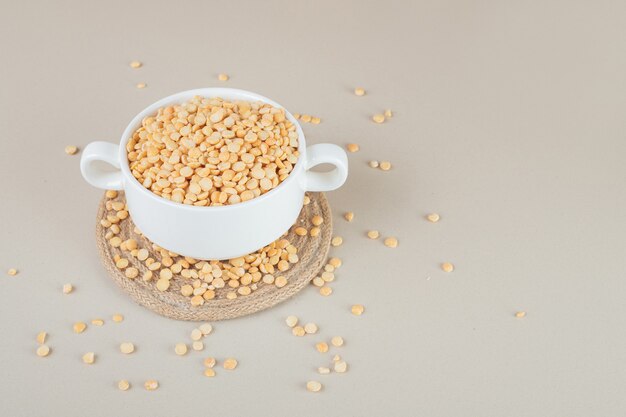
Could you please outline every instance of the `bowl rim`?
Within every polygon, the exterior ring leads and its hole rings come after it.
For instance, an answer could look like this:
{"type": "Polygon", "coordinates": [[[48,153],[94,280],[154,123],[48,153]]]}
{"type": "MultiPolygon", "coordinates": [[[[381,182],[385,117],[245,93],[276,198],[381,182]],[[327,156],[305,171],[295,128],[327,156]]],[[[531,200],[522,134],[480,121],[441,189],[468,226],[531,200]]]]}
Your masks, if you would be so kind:
{"type": "Polygon", "coordinates": [[[148,197],[176,208],[195,211],[223,211],[249,207],[261,203],[284,190],[291,182],[296,181],[299,174],[304,168],[306,157],[306,141],[301,126],[293,115],[282,105],[266,97],[256,93],[240,89],[219,87],[209,87],[188,90],[179,92],[160,99],[146,107],[136,115],[126,127],[120,140],[119,151],[120,168],[125,178],[129,179],[129,184],[148,197]],[[221,98],[227,100],[261,101],[284,110],[287,119],[295,125],[298,136],[298,149],[299,153],[298,160],[286,179],[276,187],[264,194],[244,202],[219,206],[197,206],[175,202],[162,197],[145,188],[131,173],[127,153],[126,144],[136,129],[140,126],[143,119],[155,113],[159,108],[191,99],[196,96],[201,96],[209,98],[221,98]]]}

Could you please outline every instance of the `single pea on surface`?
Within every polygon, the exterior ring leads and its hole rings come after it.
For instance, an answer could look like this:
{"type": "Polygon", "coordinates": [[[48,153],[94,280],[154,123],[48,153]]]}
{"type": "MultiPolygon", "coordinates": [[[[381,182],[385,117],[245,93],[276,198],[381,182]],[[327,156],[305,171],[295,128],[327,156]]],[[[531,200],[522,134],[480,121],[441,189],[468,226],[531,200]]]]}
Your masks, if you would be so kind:
{"type": "Polygon", "coordinates": [[[450,273],[448,272],[453,272],[455,268],[453,264],[448,262],[445,262],[441,264],[441,269],[445,272],[450,273]]]}
{"type": "Polygon", "coordinates": [[[347,371],[347,364],[345,361],[339,360],[340,361],[336,361],[333,366],[334,371],[338,373],[343,373],[347,371]]]}
{"type": "Polygon", "coordinates": [[[87,324],[83,322],[75,322],[73,326],[73,331],[76,333],[82,333],[87,328],[87,324]]]}
{"type": "Polygon", "coordinates": [[[229,80],[229,76],[228,75],[224,73],[220,73],[219,75],[218,73],[218,80],[221,81],[227,81],[229,80]]]}
{"type": "Polygon", "coordinates": [[[438,222],[440,219],[440,218],[439,214],[435,213],[431,213],[427,215],[426,218],[429,222],[434,223],[438,222]]]}
{"type": "Polygon", "coordinates": [[[86,364],[93,364],[95,361],[95,353],[93,352],[86,352],[82,357],[83,362],[86,364]]]}
{"type": "Polygon", "coordinates": [[[45,357],[49,355],[50,351],[50,349],[47,345],[43,344],[42,344],[37,348],[36,352],[37,356],[41,357],[45,357]]]}
{"type": "Polygon", "coordinates": [[[120,344],[120,352],[124,354],[129,354],[134,352],[135,348],[133,343],[129,342],[124,342],[120,344]]]}
{"type": "Polygon", "coordinates": [[[177,355],[182,356],[186,354],[188,350],[187,345],[183,343],[179,343],[175,345],[175,349],[174,350],[177,355]]]}
{"type": "Polygon", "coordinates": [[[216,364],[216,359],[213,357],[208,357],[204,359],[203,363],[205,367],[209,368],[213,368],[216,364]]]}
{"type": "Polygon", "coordinates": [[[357,96],[364,96],[366,93],[365,89],[361,87],[356,87],[354,90],[354,94],[357,96]]]}
{"type": "Polygon", "coordinates": [[[364,306],[360,304],[356,304],[351,306],[351,313],[358,316],[362,315],[364,311],[364,306]]]}
{"type": "Polygon", "coordinates": [[[292,334],[295,336],[301,337],[305,335],[306,333],[304,327],[300,326],[296,326],[292,328],[292,334]]]}
{"type": "Polygon", "coordinates": [[[314,323],[306,323],[304,327],[305,333],[309,334],[313,334],[317,333],[318,329],[317,325],[314,323]]]}
{"type": "Polygon", "coordinates": [[[336,236],[331,239],[331,245],[336,247],[341,245],[343,242],[343,238],[340,236],[336,236]]]}
{"type": "Polygon", "coordinates": [[[36,337],[36,340],[38,344],[44,344],[46,340],[47,336],[47,332],[43,331],[39,333],[38,333],[36,337]]]}
{"type": "Polygon", "coordinates": [[[373,240],[376,239],[378,239],[380,235],[378,231],[376,230],[371,230],[367,232],[367,237],[373,240]]]}
{"type": "Polygon", "coordinates": [[[64,283],[62,290],[63,294],[69,294],[73,292],[73,285],[69,283],[65,284],[64,283]]]}
{"type": "Polygon", "coordinates": [[[354,218],[354,213],[352,212],[346,212],[344,215],[345,220],[349,222],[352,222],[354,218]]]}
{"type": "Polygon", "coordinates": [[[388,161],[381,161],[379,165],[380,169],[384,171],[388,171],[390,170],[392,166],[390,162],[388,161]]]}
{"type": "Polygon", "coordinates": [[[134,60],[129,63],[129,66],[134,69],[138,69],[138,68],[142,67],[143,63],[137,60],[134,60]]]}
{"type": "Polygon", "coordinates": [[[313,392],[318,392],[322,389],[322,385],[320,382],[316,381],[309,381],[306,383],[306,387],[308,391],[313,392]]]}
{"type": "Polygon", "coordinates": [[[358,144],[352,143],[351,143],[347,145],[347,150],[352,153],[358,152],[360,148],[358,144]]]}
{"type": "Polygon", "coordinates": [[[216,374],[215,370],[212,368],[206,368],[204,371],[204,375],[207,377],[214,377],[216,374]]]}
{"type": "Polygon", "coordinates": [[[112,317],[112,319],[113,321],[118,323],[123,321],[124,320],[124,316],[120,314],[114,314],[112,317]]]}
{"type": "Polygon", "coordinates": [[[376,114],[372,116],[372,119],[375,123],[380,124],[384,123],[385,119],[385,116],[382,114],[376,114]]]}
{"type": "Polygon", "coordinates": [[[77,153],[78,149],[76,146],[72,145],[69,145],[65,147],[65,153],[69,155],[74,155],[77,153]]]}
{"type": "Polygon", "coordinates": [[[285,321],[288,327],[292,328],[296,326],[298,322],[298,318],[292,314],[285,319],[285,321]]]}
{"type": "Polygon", "coordinates": [[[390,109],[386,109],[384,113],[384,116],[388,119],[392,118],[393,116],[392,110],[390,109]]]}
{"type": "Polygon", "coordinates": [[[524,311],[519,311],[515,313],[515,317],[518,318],[522,318],[526,317],[526,314],[528,314],[524,311]]]}
{"type": "Polygon", "coordinates": [[[384,240],[385,247],[386,246],[391,248],[395,248],[397,247],[399,243],[397,238],[393,237],[389,237],[384,240]]]}
{"type": "Polygon", "coordinates": [[[158,381],[154,380],[146,380],[144,384],[144,388],[149,391],[152,391],[158,389],[159,385],[158,381]]]}
{"type": "Polygon", "coordinates": [[[7,270],[7,274],[11,276],[14,276],[18,274],[18,270],[14,268],[11,268],[7,270]]]}
{"type": "Polygon", "coordinates": [[[129,389],[130,387],[130,385],[129,381],[125,380],[120,380],[117,385],[118,385],[118,389],[125,391],[129,389]]]}
{"type": "Polygon", "coordinates": [[[143,89],[148,86],[147,85],[147,84],[143,82],[139,82],[141,83],[137,83],[136,86],[137,89],[143,89]]]}
{"type": "Polygon", "coordinates": [[[325,342],[320,342],[315,345],[316,349],[319,353],[324,353],[328,352],[329,348],[328,344],[325,342]]]}
{"type": "Polygon", "coordinates": [[[331,338],[331,344],[336,347],[340,347],[343,346],[344,342],[344,339],[340,336],[335,336],[331,338]]]}
{"type": "Polygon", "coordinates": [[[327,286],[322,286],[319,291],[322,296],[329,296],[331,295],[333,291],[331,287],[327,286]]]}
{"type": "Polygon", "coordinates": [[[318,373],[323,375],[328,374],[330,374],[330,368],[326,367],[319,367],[318,369],[318,373]]]}
{"type": "Polygon", "coordinates": [[[225,359],[223,364],[223,368],[227,370],[234,370],[238,365],[238,361],[234,358],[228,358],[226,359],[225,359]]]}
{"type": "Polygon", "coordinates": [[[372,168],[378,168],[379,166],[379,162],[376,160],[370,160],[368,163],[368,165],[372,168]]]}

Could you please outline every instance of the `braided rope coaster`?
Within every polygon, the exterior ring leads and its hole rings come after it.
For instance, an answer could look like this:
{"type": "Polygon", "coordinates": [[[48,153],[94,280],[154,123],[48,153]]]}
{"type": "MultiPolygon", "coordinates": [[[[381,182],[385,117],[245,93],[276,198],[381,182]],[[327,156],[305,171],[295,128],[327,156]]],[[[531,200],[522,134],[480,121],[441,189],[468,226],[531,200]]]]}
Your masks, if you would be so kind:
{"type": "MultiPolygon", "coordinates": [[[[180,294],[181,285],[193,283],[194,279],[184,277],[179,274],[174,274],[167,291],[159,291],[156,287],[156,278],[144,282],[142,276],[148,269],[145,264],[127,251],[123,251],[118,247],[113,247],[105,236],[109,230],[99,222],[107,217],[106,201],[125,201],[123,192],[119,192],[117,197],[111,200],[105,197],[101,200],[97,214],[96,239],[101,261],[110,276],[124,292],[128,294],[135,302],[159,314],[173,319],[195,321],[211,321],[229,319],[251,314],[268,308],[288,299],[304,288],[319,272],[326,263],[332,232],[332,221],[330,207],[323,193],[308,193],[311,202],[304,206],[295,224],[284,237],[298,249],[297,253],[299,260],[286,271],[273,275],[282,275],[287,279],[287,283],[282,289],[273,284],[267,284],[260,280],[257,284],[257,289],[250,294],[232,299],[226,298],[226,293],[234,290],[228,286],[214,290],[216,294],[215,299],[207,300],[201,306],[191,306],[190,298],[180,294]],[[324,220],[317,237],[296,235],[294,230],[298,225],[310,230],[311,218],[319,214],[324,220]],[[128,259],[128,268],[133,267],[139,271],[138,277],[131,279],[126,277],[124,271],[116,266],[115,255],[128,259]]],[[[116,234],[121,240],[134,239],[140,248],[147,249],[150,257],[160,262],[162,258],[160,252],[153,249],[152,243],[142,235],[138,233],[129,215],[117,224],[121,230],[116,234]]],[[[183,257],[172,257],[174,264],[183,257]]]]}

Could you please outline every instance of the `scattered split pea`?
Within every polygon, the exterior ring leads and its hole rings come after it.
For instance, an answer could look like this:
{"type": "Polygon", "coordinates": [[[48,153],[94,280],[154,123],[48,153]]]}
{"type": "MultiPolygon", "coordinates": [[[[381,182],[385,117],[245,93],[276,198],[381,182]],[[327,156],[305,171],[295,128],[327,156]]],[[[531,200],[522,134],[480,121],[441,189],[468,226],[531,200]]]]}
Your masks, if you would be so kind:
{"type": "Polygon", "coordinates": [[[78,149],[76,146],[72,145],[69,145],[65,147],[65,153],[69,155],[74,155],[77,153],[78,149]]]}
{"type": "Polygon", "coordinates": [[[124,354],[129,354],[134,352],[134,344],[130,342],[124,342],[120,344],[120,352],[124,354]]]}
{"type": "Polygon", "coordinates": [[[331,340],[331,344],[336,347],[340,347],[343,346],[344,342],[343,338],[340,336],[334,336],[331,340]]]}
{"type": "Polygon", "coordinates": [[[455,269],[453,264],[446,262],[441,265],[441,268],[443,271],[448,273],[454,271],[454,269],[455,269]]]}
{"type": "Polygon", "coordinates": [[[232,358],[226,358],[223,364],[224,369],[229,370],[233,370],[238,366],[238,362],[236,359],[232,358]]]}
{"type": "Polygon", "coordinates": [[[73,326],[73,331],[76,333],[82,333],[87,327],[86,323],[82,322],[75,322],[73,326]]]}
{"type": "Polygon", "coordinates": [[[204,371],[204,375],[208,377],[214,377],[216,374],[215,370],[212,368],[206,368],[204,371]]]}
{"type": "Polygon", "coordinates": [[[376,114],[372,116],[372,120],[376,123],[378,124],[382,124],[385,120],[385,116],[382,114],[376,114]]]}
{"type": "Polygon", "coordinates": [[[229,76],[228,75],[224,73],[220,73],[218,76],[218,80],[221,81],[227,81],[229,80],[229,76]]]}
{"type": "Polygon", "coordinates": [[[149,391],[152,391],[158,389],[159,385],[158,381],[154,380],[147,380],[144,384],[144,388],[149,391]]]}
{"type": "Polygon", "coordinates": [[[93,352],[88,352],[82,356],[82,359],[85,364],[93,364],[95,361],[95,353],[93,352]]]}
{"type": "Polygon", "coordinates": [[[123,321],[124,320],[124,316],[120,314],[115,314],[112,316],[112,320],[115,322],[119,322],[118,323],[123,321]]]}
{"type": "Polygon", "coordinates": [[[381,161],[379,166],[381,170],[385,171],[389,171],[390,170],[392,166],[390,162],[388,161],[381,161]]]}
{"type": "Polygon", "coordinates": [[[125,391],[129,389],[130,388],[130,384],[129,381],[125,380],[120,380],[117,385],[119,390],[125,391]]]}
{"type": "Polygon", "coordinates": [[[373,239],[378,239],[379,237],[379,232],[376,230],[371,230],[367,232],[367,234],[368,238],[373,239]]]}
{"type": "Polygon", "coordinates": [[[376,160],[372,160],[368,162],[368,165],[372,168],[378,168],[379,166],[379,162],[376,160]]]}
{"type": "Polygon", "coordinates": [[[358,316],[362,315],[364,311],[364,306],[360,304],[356,304],[351,307],[351,313],[358,316]]]}
{"type": "Polygon", "coordinates": [[[292,328],[296,326],[298,322],[298,318],[296,316],[290,315],[292,316],[288,316],[285,321],[288,327],[292,328]]]}
{"type": "Polygon", "coordinates": [[[180,356],[182,356],[186,354],[188,349],[186,344],[182,343],[179,343],[175,345],[175,353],[180,356]]]}
{"type": "Polygon", "coordinates": [[[17,275],[18,271],[18,270],[14,268],[10,268],[9,270],[8,268],[7,274],[11,276],[13,276],[17,275]]]}
{"type": "Polygon", "coordinates": [[[426,217],[429,222],[434,223],[438,222],[440,220],[440,216],[436,213],[430,213],[432,214],[428,214],[426,217]]]}
{"type": "Polygon", "coordinates": [[[322,385],[320,382],[316,381],[308,381],[306,385],[307,390],[311,392],[318,392],[322,389],[322,385]]]}
{"type": "Polygon", "coordinates": [[[301,337],[305,335],[306,333],[304,327],[300,326],[294,326],[292,330],[292,334],[295,336],[301,337]]]}
{"type": "Polygon", "coordinates": [[[515,317],[518,318],[524,318],[526,316],[526,312],[524,311],[519,311],[515,313],[515,317]]]}
{"type": "Polygon", "coordinates": [[[349,222],[352,222],[354,218],[354,213],[352,212],[346,212],[344,215],[345,220],[349,222]]]}
{"type": "Polygon", "coordinates": [[[335,372],[340,373],[342,373],[346,372],[347,368],[347,363],[344,361],[340,360],[335,362],[333,367],[335,372]]]}
{"type": "Polygon", "coordinates": [[[136,85],[137,90],[138,89],[142,89],[146,87],[147,85],[146,83],[142,82],[138,83],[136,85]]]}
{"type": "Polygon", "coordinates": [[[366,93],[365,89],[361,87],[356,87],[354,90],[354,94],[358,96],[364,96],[366,93]]]}
{"type": "Polygon", "coordinates": [[[328,352],[329,348],[328,344],[325,342],[320,342],[315,345],[317,351],[321,353],[325,353],[328,352]]]}
{"type": "Polygon", "coordinates": [[[304,329],[306,334],[313,334],[317,333],[318,329],[317,325],[314,323],[307,323],[306,325],[305,323],[304,329]]]}
{"type": "Polygon", "coordinates": [[[319,215],[316,215],[312,217],[311,221],[314,226],[320,226],[324,221],[323,217],[319,215]]]}
{"type": "Polygon", "coordinates": [[[398,242],[397,238],[393,237],[389,237],[384,240],[385,247],[386,246],[391,248],[395,248],[398,246],[398,242]]]}
{"type": "Polygon", "coordinates": [[[331,241],[331,245],[336,247],[341,245],[343,242],[343,238],[340,236],[334,236],[331,241]]]}
{"type": "Polygon", "coordinates": [[[37,343],[40,344],[44,344],[47,336],[47,332],[43,331],[39,333],[38,332],[36,339],[37,343]]]}
{"type": "Polygon", "coordinates": [[[347,150],[352,153],[358,152],[360,148],[358,144],[352,143],[351,143],[347,145],[347,150]]]}
{"type": "Polygon", "coordinates": [[[103,326],[104,324],[104,320],[100,319],[95,319],[91,320],[91,323],[96,326],[103,326]]]}
{"type": "Polygon", "coordinates": [[[330,372],[330,368],[326,367],[319,367],[318,369],[318,373],[323,375],[331,373],[330,372]]]}
{"type": "Polygon", "coordinates": [[[213,368],[216,364],[216,359],[212,357],[208,357],[204,359],[203,363],[205,367],[209,368],[213,368]]]}
{"type": "Polygon", "coordinates": [[[327,286],[322,286],[319,291],[322,296],[329,296],[331,295],[333,291],[331,287],[327,286]]]}
{"type": "Polygon", "coordinates": [[[69,294],[73,292],[73,285],[69,283],[63,285],[62,292],[65,294],[69,294]]]}
{"type": "Polygon", "coordinates": [[[39,346],[36,351],[37,356],[42,357],[46,357],[50,353],[50,349],[47,345],[43,344],[39,346]]]}

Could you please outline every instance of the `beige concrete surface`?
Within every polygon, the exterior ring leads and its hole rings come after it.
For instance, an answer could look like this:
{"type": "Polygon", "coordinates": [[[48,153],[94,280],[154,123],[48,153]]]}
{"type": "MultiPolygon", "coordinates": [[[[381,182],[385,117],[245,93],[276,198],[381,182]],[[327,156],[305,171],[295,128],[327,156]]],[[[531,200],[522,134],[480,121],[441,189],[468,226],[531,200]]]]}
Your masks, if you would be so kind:
{"type": "Polygon", "coordinates": [[[249,416],[622,416],[625,410],[626,310],[625,204],[626,3],[619,1],[247,1],[5,1],[0,1],[0,271],[0,416],[179,416],[184,415],[249,416]],[[321,116],[321,125],[303,125],[309,142],[360,143],[361,151],[350,155],[350,176],[344,188],[328,195],[343,245],[331,252],[344,260],[330,297],[323,298],[311,287],[292,300],[253,317],[217,323],[204,353],[176,357],[173,344],[188,340],[193,324],[163,319],[132,303],[103,273],[94,242],[94,216],[101,192],[85,184],[78,171],[79,156],[68,157],[63,150],[68,143],[83,147],[92,140],[118,141],[123,128],[138,111],[161,97],[190,88],[220,85],[249,89],[275,99],[292,111],[321,116]],[[342,334],[347,344],[337,351],[350,365],[345,375],[316,376],[315,369],[331,360],[313,350],[314,342],[342,334]],[[211,379],[202,376],[202,357],[237,357],[240,367],[211,379]],[[289,313],[320,325],[318,337],[294,338],[282,321],[289,313]],[[44,360],[35,356],[35,334],[46,329],[53,354],[44,360]],[[106,324],[77,336],[70,331],[73,321],[104,317],[106,324]],[[401,241],[395,251],[363,236],[370,227],[401,241]],[[380,126],[368,118],[387,108],[394,110],[394,119],[380,126]],[[388,159],[394,165],[388,173],[367,167],[368,159],[388,159]],[[117,349],[121,341],[134,341],[137,352],[125,357],[117,349]],[[313,378],[325,384],[322,393],[308,393],[303,385],[313,378]],[[351,303],[364,303],[367,312],[359,318],[348,313],[351,303]],[[85,351],[96,351],[96,364],[87,367],[79,360],[85,351]],[[145,392],[143,380],[159,379],[160,390],[145,392]],[[133,384],[128,392],[118,392],[115,382],[123,377],[133,384]],[[439,224],[428,224],[422,216],[433,211],[442,215],[439,224]],[[448,275],[438,269],[441,262],[452,261],[457,269],[448,275]],[[66,297],[60,290],[66,281],[75,284],[76,292],[66,297]],[[357,85],[366,88],[367,96],[357,98],[350,91],[357,85]],[[342,221],[342,212],[355,211],[353,223],[342,221]],[[109,318],[118,311],[127,319],[118,325],[109,318]],[[127,66],[135,58],[145,63],[138,71],[127,66]],[[232,76],[226,84],[216,80],[221,71],[232,76]],[[15,278],[3,273],[12,266],[21,270],[15,278]],[[513,317],[517,310],[528,311],[524,320],[513,317]]]}

